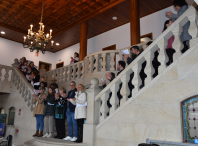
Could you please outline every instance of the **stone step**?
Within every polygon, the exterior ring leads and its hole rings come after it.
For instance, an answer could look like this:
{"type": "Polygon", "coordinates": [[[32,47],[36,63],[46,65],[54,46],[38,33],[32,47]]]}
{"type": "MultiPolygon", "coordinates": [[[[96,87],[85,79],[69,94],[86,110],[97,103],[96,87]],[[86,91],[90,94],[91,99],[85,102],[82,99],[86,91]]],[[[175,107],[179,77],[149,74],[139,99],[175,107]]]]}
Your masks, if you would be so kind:
{"type": "Polygon", "coordinates": [[[24,144],[24,146],[86,146],[86,144],[81,143],[77,144],[79,143],[75,143],[70,141],[65,141],[61,139],[47,138],[43,138],[35,137],[34,139],[26,141],[24,144]]]}

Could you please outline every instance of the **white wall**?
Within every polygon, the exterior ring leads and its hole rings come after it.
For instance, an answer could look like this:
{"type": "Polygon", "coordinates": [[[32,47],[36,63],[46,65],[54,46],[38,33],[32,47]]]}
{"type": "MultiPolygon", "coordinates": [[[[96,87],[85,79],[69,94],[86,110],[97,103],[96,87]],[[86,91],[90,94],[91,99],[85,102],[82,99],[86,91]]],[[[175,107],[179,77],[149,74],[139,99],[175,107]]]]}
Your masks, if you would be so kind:
{"type": "MultiPolygon", "coordinates": [[[[116,49],[121,49],[130,46],[130,22],[126,24],[121,26],[101,34],[92,38],[88,39],[87,50],[87,55],[95,52],[102,51],[102,48],[116,44],[116,49]]],[[[162,33],[163,25],[164,27],[164,22],[169,19],[164,15],[166,11],[170,10],[175,13],[177,13],[176,12],[173,7],[173,6],[167,8],[147,16],[140,19],[141,36],[152,32],[153,34],[153,39],[155,39],[162,33]]],[[[65,65],[69,64],[70,60],[70,56],[73,56],[74,52],[79,52],[79,43],[77,44],[72,46],[61,51],[56,53],[54,57],[55,59],[55,64],[64,61],[64,65],[65,65]]]]}
{"type": "Polygon", "coordinates": [[[54,57],[54,53],[49,52],[45,52],[45,54],[42,54],[42,52],[39,52],[39,56],[37,58],[35,55],[35,50],[34,52],[30,52],[28,48],[23,48],[22,44],[2,38],[0,38],[0,64],[11,66],[14,62],[15,57],[16,58],[20,59],[18,58],[26,57],[27,60],[35,61],[34,62],[37,67],[39,65],[39,61],[50,63],[52,64],[52,68],[54,68],[53,63],[54,65],[54,60],[52,58],[54,57]]]}
{"type": "MultiPolygon", "coordinates": [[[[0,39],[0,52],[4,52],[0,54],[0,64],[9,65],[10,65],[14,62],[14,58],[20,58],[24,56],[29,60],[35,61],[35,65],[38,65],[39,61],[47,62],[52,64],[52,69],[54,69],[55,68],[57,63],[62,62],[64,61],[64,65],[68,65],[70,62],[70,57],[74,55],[74,52],[79,52],[79,43],[69,47],[56,53],[51,53],[47,52],[43,55],[40,51],[39,53],[39,57],[35,57],[35,50],[32,54],[28,49],[23,49],[22,44],[11,41],[1,38],[0,39]]],[[[116,44],[116,49],[121,49],[130,46],[130,23],[121,26],[104,33],[89,39],[88,38],[87,50],[87,54],[93,53],[95,52],[102,51],[102,48],[112,45],[116,44]]],[[[170,10],[175,13],[173,6],[170,7],[162,10],[147,16],[140,19],[141,31],[141,35],[144,35],[152,32],[153,34],[153,39],[156,39],[162,32],[163,27],[164,23],[168,18],[165,16],[165,12],[169,10],[170,10]]]]}

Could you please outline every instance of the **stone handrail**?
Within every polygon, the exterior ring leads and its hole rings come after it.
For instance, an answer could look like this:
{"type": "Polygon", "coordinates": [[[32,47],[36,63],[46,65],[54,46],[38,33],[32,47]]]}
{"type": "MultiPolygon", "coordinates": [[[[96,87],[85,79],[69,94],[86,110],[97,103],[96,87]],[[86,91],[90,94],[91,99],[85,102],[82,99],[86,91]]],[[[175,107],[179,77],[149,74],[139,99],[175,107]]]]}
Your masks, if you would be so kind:
{"type": "Polygon", "coordinates": [[[180,35],[181,35],[183,31],[182,28],[189,20],[190,22],[190,27],[188,31],[192,38],[190,41],[190,47],[193,46],[198,39],[197,24],[196,25],[197,19],[197,12],[195,8],[191,6],[185,13],[181,16],[164,32],[140,55],[119,74],[112,82],[108,84],[106,88],[101,91],[95,98],[95,104],[101,103],[102,100],[102,106],[101,104],[100,109],[97,114],[99,115],[101,113],[100,119],[99,119],[98,123],[100,123],[105,119],[107,118],[107,113],[109,112],[109,116],[110,115],[115,112],[118,107],[119,101],[118,97],[117,96],[117,91],[118,93],[120,83],[122,83],[122,87],[120,91],[122,98],[120,102],[120,106],[122,106],[128,99],[129,94],[130,96],[130,92],[132,92],[132,98],[140,89],[140,84],[141,80],[139,74],[142,67],[142,63],[146,61],[147,63],[145,68],[144,71],[147,76],[145,80],[145,86],[154,79],[152,77],[154,70],[152,65],[152,61],[154,56],[154,52],[160,49],[160,54],[159,52],[158,60],[161,64],[159,67],[159,74],[167,68],[166,64],[167,60],[167,56],[165,52],[165,48],[167,47],[167,40],[174,35],[175,37],[173,44],[173,48],[174,48],[176,52],[173,57],[175,62],[182,54],[181,53],[181,49],[183,49],[183,44],[180,39],[180,35]],[[134,87],[132,91],[129,90],[128,84],[130,77],[130,76],[133,72],[133,76],[132,83],[134,87]],[[109,109],[107,105],[107,101],[109,97],[109,92],[113,92],[110,101],[112,107],[109,109]]]}
{"type": "Polygon", "coordinates": [[[24,100],[27,104],[28,107],[30,107],[30,110],[33,111],[33,105],[34,99],[33,97],[34,91],[33,91],[34,89],[30,83],[29,84],[26,78],[23,73],[18,69],[20,68],[14,67],[13,71],[12,72],[12,81],[13,83],[19,91],[19,94],[20,92],[24,100]]]}
{"type": "MultiPolygon", "coordinates": [[[[72,64],[56,69],[49,71],[43,74],[46,78],[48,83],[51,83],[51,79],[54,78],[57,80],[57,83],[63,83],[67,81],[70,81],[80,79],[88,79],[83,77],[90,76],[90,74],[99,73],[103,73],[103,77],[105,73],[105,72],[109,71],[116,72],[116,63],[114,59],[117,54],[120,56],[120,60],[123,60],[123,56],[121,52],[122,50],[126,49],[130,49],[130,47],[129,47],[118,50],[112,50],[102,51],[90,54],[85,57],[84,60],[76,63],[72,64]]],[[[144,48],[146,44],[147,43],[141,43],[137,45],[141,47],[139,48],[144,48]]]]}

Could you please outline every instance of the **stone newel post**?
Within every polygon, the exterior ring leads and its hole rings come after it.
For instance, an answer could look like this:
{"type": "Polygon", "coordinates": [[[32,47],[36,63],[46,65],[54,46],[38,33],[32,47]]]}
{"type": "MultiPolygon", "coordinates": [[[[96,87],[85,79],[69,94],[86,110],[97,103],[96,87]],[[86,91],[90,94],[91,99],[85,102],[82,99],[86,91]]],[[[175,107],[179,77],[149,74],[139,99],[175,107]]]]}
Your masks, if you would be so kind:
{"type": "Polygon", "coordinates": [[[18,69],[19,65],[17,57],[16,59],[15,57],[14,62],[12,65],[13,67],[17,67],[18,69]]]}
{"type": "Polygon", "coordinates": [[[95,99],[95,97],[99,94],[101,90],[98,86],[99,82],[98,79],[95,78],[91,80],[91,86],[90,88],[86,90],[87,96],[87,117],[85,125],[84,123],[83,139],[83,143],[84,143],[88,146],[93,146],[95,145],[96,133],[96,127],[98,123],[99,125],[100,109],[100,102],[96,102],[95,99]]]}

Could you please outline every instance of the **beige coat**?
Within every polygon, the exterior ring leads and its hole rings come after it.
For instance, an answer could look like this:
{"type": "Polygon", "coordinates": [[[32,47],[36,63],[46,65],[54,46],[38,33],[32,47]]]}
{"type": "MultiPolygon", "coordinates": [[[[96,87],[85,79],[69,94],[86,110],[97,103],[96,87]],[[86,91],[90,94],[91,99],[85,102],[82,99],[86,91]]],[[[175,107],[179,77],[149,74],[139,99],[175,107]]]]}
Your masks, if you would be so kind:
{"type": "Polygon", "coordinates": [[[44,97],[45,93],[44,93],[39,97],[41,98],[35,98],[34,101],[35,106],[34,109],[33,116],[35,116],[37,114],[43,114],[44,112],[45,105],[44,104],[44,97]],[[36,104],[38,100],[38,104],[36,106],[36,104]]]}
{"type": "Polygon", "coordinates": [[[75,119],[79,119],[86,118],[87,116],[87,110],[86,106],[81,106],[84,105],[87,101],[86,93],[79,91],[81,92],[76,92],[76,97],[75,95],[76,100],[75,101],[72,99],[70,99],[70,102],[74,105],[76,105],[75,111],[75,115],[74,117],[75,119]]]}

